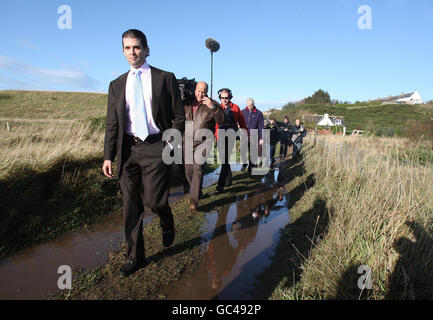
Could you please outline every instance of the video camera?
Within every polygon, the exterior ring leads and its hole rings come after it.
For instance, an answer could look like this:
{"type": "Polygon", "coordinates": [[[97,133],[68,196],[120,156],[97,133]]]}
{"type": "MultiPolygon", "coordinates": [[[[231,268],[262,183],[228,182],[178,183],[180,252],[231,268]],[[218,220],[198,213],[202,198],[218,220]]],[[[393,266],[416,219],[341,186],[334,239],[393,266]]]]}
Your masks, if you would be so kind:
{"type": "Polygon", "coordinates": [[[197,83],[195,80],[195,78],[191,79],[186,79],[188,78],[184,77],[181,79],[177,79],[178,87],[180,91],[181,97],[181,99],[184,105],[190,105],[192,104],[194,100],[194,96],[195,88],[197,83]]]}

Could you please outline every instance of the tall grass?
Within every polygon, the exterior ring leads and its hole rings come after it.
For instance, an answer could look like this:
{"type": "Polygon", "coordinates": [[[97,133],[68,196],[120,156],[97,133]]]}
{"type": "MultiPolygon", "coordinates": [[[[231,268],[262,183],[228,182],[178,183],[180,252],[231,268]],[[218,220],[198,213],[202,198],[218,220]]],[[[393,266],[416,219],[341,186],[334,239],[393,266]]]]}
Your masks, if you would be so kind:
{"type": "Polygon", "coordinates": [[[62,120],[48,119],[43,121],[32,120],[24,121],[19,120],[10,122],[11,131],[6,130],[6,121],[0,121],[1,128],[0,133],[0,177],[5,175],[12,170],[17,167],[25,166],[34,169],[40,169],[49,167],[50,163],[64,157],[73,157],[76,159],[83,159],[100,155],[102,156],[104,134],[102,128],[103,122],[96,126],[93,122],[85,120],[62,120]]]}
{"type": "MultiPolygon", "coordinates": [[[[320,243],[311,250],[310,257],[303,262],[301,282],[296,287],[287,289],[286,295],[303,299],[314,298],[343,298],[354,299],[362,297],[376,299],[390,298],[399,299],[433,298],[433,187],[433,167],[431,161],[421,162],[418,157],[400,157],[405,149],[420,147],[407,139],[392,138],[327,136],[307,139],[306,144],[305,165],[307,172],[314,173],[318,182],[315,191],[326,200],[328,208],[332,208],[328,229],[320,243]],[[357,279],[362,275],[357,273],[357,268],[364,264],[371,268],[373,284],[373,289],[361,292],[357,286],[357,279]]],[[[432,153],[431,146],[426,146],[432,153]]]]}

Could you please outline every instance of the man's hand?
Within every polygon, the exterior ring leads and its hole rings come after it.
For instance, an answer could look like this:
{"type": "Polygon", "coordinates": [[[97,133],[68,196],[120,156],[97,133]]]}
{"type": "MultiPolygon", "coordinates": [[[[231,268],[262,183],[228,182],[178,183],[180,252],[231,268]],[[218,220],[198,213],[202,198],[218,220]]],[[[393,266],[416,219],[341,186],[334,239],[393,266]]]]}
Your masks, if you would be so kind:
{"type": "Polygon", "coordinates": [[[203,97],[202,103],[206,105],[207,107],[211,109],[213,108],[213,104],[212,100],[208,97],[203,97]]]}
{"type": "Polygon", "coordinates": [[[264,141],[265,140],[261,139],[259,141],[259,145],[263,145],[264,141]]]}
{"type": "Polygon", "coordinates": [[[102,170],[103,170],[104,175],[108,177],[109,178],[111,178],[115,175],[112,172],[112,161],[110,160],[105,160],[103,164],[102,170]]]}

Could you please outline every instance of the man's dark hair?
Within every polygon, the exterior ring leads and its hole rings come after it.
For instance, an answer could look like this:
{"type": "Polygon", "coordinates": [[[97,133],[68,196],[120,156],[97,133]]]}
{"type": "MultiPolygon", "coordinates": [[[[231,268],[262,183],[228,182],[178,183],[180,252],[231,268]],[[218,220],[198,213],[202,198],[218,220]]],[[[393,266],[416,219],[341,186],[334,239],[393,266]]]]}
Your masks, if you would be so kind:
{"type": "Polygon", "coordinates": [[[290,118],[286,115],[285,117],[284,115],[284,119],[290,120],[288,119],[290,118]]]}
{"type": "Polygon", "coordinates": [[[147,39],[145,35],[142,31],[135,29],[130,29],[126,31],[125,31],[122,36],[122,49],[123,47],[123,39],[126,38],[131,38],[140,39],[142,47],[145,49],[148,45],[147,44],[147,39]]]}

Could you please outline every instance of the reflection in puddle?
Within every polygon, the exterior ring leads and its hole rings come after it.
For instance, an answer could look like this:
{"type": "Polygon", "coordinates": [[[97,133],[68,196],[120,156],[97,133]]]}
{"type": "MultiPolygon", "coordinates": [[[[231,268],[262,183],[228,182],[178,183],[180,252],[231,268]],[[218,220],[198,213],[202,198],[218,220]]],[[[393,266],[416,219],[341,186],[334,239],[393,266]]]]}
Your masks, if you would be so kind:
{"type": "Polygon", "coordinates": [[[117,248],[118,244],[123,240],[123,218],[122,214],[116,214],[104,222],[95,226],[89,231],[76,232],[62,237],[54,241],[22,250],[17,254],[9,258],[3,259],[0,263],[0,299],[40,299],[50,291],[56,291],[58,278],[62,275],[57,273],[58,267],[62,265],[69,265],[74,271],[78,268],[94,268],[108,260],[108,252],[117,248]]]}
{"type": "Polygon", "coordinates": [[[278,242],[280,229],[289,222],[288,197],[283,188],[247,196],[237,202],[225,207],[214,213],[207,215],[207,227],[201,239],[203,256],[199,269],[190,277],[186,277],[179,282],[174,289],[169,289],[165,294],[168,299],[249,299],[248,291],[254,287],[255,275],[260,273],[270,262],[275,246],[278,242]]]}

